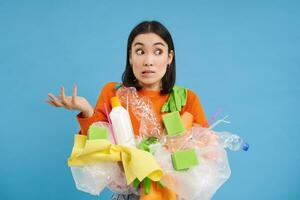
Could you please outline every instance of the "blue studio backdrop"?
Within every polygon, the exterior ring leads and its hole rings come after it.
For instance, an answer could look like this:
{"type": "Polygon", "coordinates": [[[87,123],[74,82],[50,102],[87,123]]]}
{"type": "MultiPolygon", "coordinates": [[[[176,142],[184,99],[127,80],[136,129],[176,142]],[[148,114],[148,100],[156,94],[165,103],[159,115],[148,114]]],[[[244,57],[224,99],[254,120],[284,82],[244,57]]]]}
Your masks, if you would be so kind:
{"type": "Polygon", "coordinates": [[[79,128],[75,117],[77,112],[52,107],[45,103],[48,91],[58,95],[60,86],[64,85],[69,96],[75,82],[78,86],[78,95],[86,97],[94,106],[103,84],[112,81],[120,82],[125,63],[127,38],[132,28],[142,20],[159,20],[170,30],[175,44],[177,68],[177,85],[188,87],[197,93],[209,119],[220,107],[222,111],[219,117],[229,115],[231,124],[218,126],[216,130],[225,130],[239,135],[251,145],[249,152],[228,152],[232,174],[230,178],[215,194],[214,200],[229,199],[236,200],[269,199],[278,200],[287,199],[292,200],[300,199],[300,187],[299,120],[299,111],[300,89],[299,85],[300,61],[299,53],[300,39],[300,1],[157,1],[78,0],[30,1],[0,0],[0,89],[1,93],[0,196],[0,200],[35,199],[71,199],[76,200],[109,199],[111,192],[106,189],[99,197],[90,195],[77,190],[67,163],[73,144],[73,138],[79,128]]]}

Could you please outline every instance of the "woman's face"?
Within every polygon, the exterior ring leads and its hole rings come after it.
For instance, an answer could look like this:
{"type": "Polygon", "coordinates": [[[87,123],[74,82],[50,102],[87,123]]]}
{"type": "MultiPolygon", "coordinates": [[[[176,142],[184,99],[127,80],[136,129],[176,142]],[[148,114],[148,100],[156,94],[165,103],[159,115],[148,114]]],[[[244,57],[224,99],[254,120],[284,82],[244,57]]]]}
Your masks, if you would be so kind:
{"type": "Polygon", "coordinates": [[[173,55],[173,51],[168,52],[168,45],[161,37],[154,33],[147,33],[145,34],[141,34],[137,35],[134,39],[131,47],[131,51],[129,59],[131,65],[133,69],[133,72],[140,85],[145,89],[154,90],[161,90],[161,80],[165,73],[166,73],[167,65],[172,63],[173,55]]]}

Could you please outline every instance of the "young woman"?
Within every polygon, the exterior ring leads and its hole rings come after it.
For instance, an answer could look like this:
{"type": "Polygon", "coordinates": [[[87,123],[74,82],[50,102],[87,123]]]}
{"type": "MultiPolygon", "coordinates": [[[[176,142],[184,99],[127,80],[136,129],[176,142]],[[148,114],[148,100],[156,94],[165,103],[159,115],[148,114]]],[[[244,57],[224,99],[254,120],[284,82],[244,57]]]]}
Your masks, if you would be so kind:
{"type": "MultiPolygon", "coordinates": [[[[122,85],[125,87],[136,87],[138,95],[146,97],[151,100],[154,112],[162,125],[162,114],[167,111],[172,111],[172,109],[168,109],[166,104],[171,104],[171,97],[177,96],[178,89],[174,86],[176,77],[175,52],[173,41],[169,31],[160,23],[156,21],[144,21],[137,25],[131,32],[128,39],[126,68],[122,76],[122,85]]],[[[111,97],[115,96],[119,86],[118,83],[112,82],[107,84],[103,87],[95,108],[83,97],[77,96],[77,87],[74,85],[73,96],[66,96],[63,86],[61,89],[59,98],[50,93],[48,94],[49,98],[48,103],[56,107],[63,107],[68,109],[81,111],[76,117],[80,125],[80,134],[87,134],[88,129],[91,124],[97,121],[108,121],[105,114],[104,103],[108,106],[108,110],[111,111],[110,101],[111,97]]],[[[178,88],[186,93],[186,101],[182,101],[181,105],[177,105],[177,109],[181,114],[188,112],[193,115],[194,122],[204,127],[208,127],[208,123],[197,95],[191,90],[183,88],[178,88]]],[[[129,109],[131,119],[135,135],[139,135],[140,120],[136,119],[134,113],[129,109]]],[[[161,199],[176,199],[175,193],[165,188],[160,191],[162,195],[161,199]]],[[[130,199],[138,198],[132,194],[130,199]]]]}

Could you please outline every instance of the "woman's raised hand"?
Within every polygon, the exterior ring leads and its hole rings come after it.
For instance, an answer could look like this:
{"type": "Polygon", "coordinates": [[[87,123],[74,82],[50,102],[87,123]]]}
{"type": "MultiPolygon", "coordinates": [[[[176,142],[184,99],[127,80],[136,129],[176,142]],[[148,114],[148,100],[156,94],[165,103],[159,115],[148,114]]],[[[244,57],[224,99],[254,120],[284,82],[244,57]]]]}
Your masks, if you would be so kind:
{"type": "Polygon", "coordinates": [[[48,95],[49,99],[47,101],[49,104],[55,107],[63,107],[69,110],[77,110],[82,112],[84,118],[85,117],[91,117],[93,114],[93,108],[87,100],[83,97],[77,96],[77,87],[78,86],[74,85],[73,92],[72,96],[66,96],[65,93],[63,85],[60,90],[60,95],[61,96],[57,97],[51,93],[48,93],[48,95]]]}

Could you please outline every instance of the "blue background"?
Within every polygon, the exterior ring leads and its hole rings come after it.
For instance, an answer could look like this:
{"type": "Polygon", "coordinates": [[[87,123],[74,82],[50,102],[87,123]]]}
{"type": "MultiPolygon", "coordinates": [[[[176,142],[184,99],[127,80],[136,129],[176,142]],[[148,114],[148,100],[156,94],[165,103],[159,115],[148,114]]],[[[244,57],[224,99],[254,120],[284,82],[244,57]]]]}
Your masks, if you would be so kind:
{"type": "Polygon", "coordinates": [[[67,162],[72,147],[73,137],[79,127],[75,118],[77,112],[54,108],[45,103],[48,92],[58,94],[60,85],[64,85],[69,96],[74,83],[78,84],[78,94],[87,98],[94,105],[102,86],[108,81],[120,81],[125,64],[127,38],[132,28],[142,20],[153,19],[161,21],[171,32],[175,44],[177,68],[177,85],[185,86],[197,92],[208,118],[212,116],[219,107],[223,110],[220,116],[230,115],[231,125],[219,125],[216,130],[227,130],[241,136],[251,144],[250,152],[229,152],[229,158],[233,176],[218,190],[213,199],[246,199],[300,199],[300,185],[299,118],[300,89],[299,85],[300,65],[299,49],[300,43],[300,1],[187,1],[183,3],[172,1],[115,1],[111,0],[69,1],[16,1],[0,0],[0,89],[1,93],[0,198],[4,200],[29,199],[108,199],[111,193],[106,189],[98,198],[78,191],[75,187],[67,162]]]}

